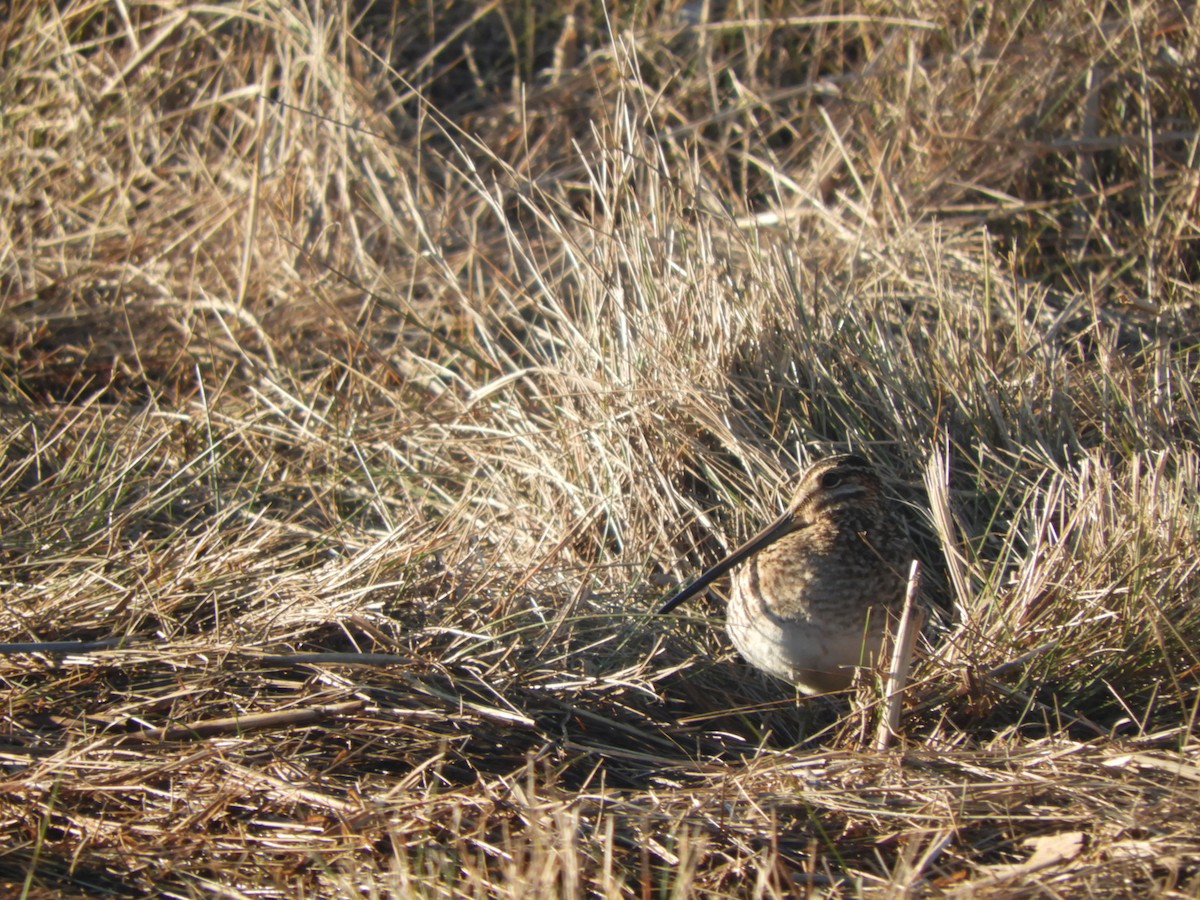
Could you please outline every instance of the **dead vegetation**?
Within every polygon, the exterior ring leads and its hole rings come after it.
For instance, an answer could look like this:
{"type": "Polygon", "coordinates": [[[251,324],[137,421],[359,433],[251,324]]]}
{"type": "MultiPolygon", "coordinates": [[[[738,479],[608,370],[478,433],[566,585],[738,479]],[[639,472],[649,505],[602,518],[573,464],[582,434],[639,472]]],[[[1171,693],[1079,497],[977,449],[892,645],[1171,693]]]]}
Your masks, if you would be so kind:
{"type": "Polygon", "coordinates": [[[1189,4],[900,4],[886,13],[834,4],[511,5],[98,3],[15,2],[0,27],[0,508],[1,882],[12,896],[1196,896],[1197,885],[1198,544],[1196,7],[1189,4]],[[936,616],[891,750],[872,751],[880,690],[868,678],[853,700],[801,701],[733,656],[713,605],[664,622],[648,615],[667,590],[772,514],[799,461],[850,444],[869,454],[909,510],[936,616]]]}

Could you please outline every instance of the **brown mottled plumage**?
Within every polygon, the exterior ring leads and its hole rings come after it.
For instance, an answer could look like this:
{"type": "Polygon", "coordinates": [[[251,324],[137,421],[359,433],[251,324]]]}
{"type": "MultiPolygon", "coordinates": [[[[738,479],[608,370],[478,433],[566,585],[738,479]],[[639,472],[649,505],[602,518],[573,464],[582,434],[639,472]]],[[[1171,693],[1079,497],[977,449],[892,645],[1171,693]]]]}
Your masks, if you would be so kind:
{"type": "Polygon", "coordinates": [[[889,615],[898,615],[903,603],[907,573],[912,555],[912,547],[882,493],[879,479],[870,464],[859,455],[839,455],[815,463],[803,475],[797,490],[783,515],[665,602],[658,613],[665,613],[699,592],[731,568],[746,560],[733,575],[726,628],[741,654],[756,667],[795,684],[803,693],[819,693],[849,687],[856,666],[867,664],[880,652],[889,615]]]}

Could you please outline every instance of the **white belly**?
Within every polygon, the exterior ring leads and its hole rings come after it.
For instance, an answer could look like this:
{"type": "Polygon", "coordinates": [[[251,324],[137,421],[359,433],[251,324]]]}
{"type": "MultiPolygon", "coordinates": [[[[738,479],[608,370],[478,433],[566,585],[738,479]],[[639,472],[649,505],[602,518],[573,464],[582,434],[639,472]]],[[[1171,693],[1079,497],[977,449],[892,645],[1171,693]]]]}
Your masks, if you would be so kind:
{"type": "Polygon", "coordinates": [[[727,612],[727,630],[735,646],[751,664],[775,676],[793,683],[804,693],[819,693],[843,689],[850,685],[857,667],[874,664],[883,641],[883,610],[875,609],[872,623],[864,620],[860,629],[826,628],[808,619],[782,619],[761,605],[748,605],[744,594],[735,588],[727,612]]]}

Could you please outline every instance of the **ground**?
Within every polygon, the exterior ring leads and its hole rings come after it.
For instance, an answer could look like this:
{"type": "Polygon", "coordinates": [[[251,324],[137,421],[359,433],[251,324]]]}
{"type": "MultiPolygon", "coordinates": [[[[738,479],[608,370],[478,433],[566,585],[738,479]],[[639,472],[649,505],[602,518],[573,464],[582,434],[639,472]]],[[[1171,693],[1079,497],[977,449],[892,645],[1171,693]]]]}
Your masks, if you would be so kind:
{"type": "Polygon", "coordinates": [[[1199,440],[1195,31],[1192,6],[910,2],[887,8],[841,4],[164,3],[16,2],[0,24],[0,692],[0,885],[14,897],[1197,896],[1199,440]],[[875,463],[919,550],[928,615],[894,733],[881,735],[882,677],[867,671],[851,693],[809,700],[745,665],[724,637],[719,590],[669,618],[651,614],[668,593],[777,513],[800,466],[851,447],[875,463]]]}

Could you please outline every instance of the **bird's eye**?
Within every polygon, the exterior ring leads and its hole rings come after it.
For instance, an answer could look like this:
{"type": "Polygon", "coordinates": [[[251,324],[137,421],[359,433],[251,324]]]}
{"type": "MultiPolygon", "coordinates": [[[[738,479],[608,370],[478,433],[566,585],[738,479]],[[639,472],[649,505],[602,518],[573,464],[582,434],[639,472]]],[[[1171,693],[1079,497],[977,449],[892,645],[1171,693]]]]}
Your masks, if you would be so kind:
{"type": "Polygon", "coordinates": [[[828,489],[836,487],[843,481],[843,475],[836,472],[828,472],[821,477],[821,487],[828,489]]]}

